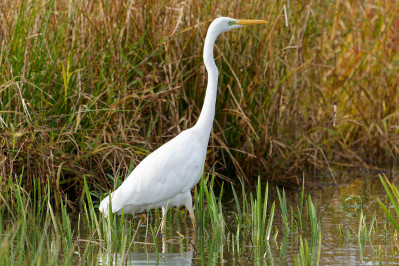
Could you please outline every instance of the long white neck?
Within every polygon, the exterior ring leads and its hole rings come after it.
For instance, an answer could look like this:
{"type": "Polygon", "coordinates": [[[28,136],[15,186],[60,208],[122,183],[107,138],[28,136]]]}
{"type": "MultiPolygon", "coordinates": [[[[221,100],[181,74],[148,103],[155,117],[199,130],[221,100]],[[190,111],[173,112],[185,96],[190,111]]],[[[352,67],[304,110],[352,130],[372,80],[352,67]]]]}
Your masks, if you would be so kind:
{"type": "Polygon", "coordinates": [[[218,35],[212,32],[214,31],[208,31],[205,41],[203,53],[203,57],[205,66],[208,73],[208,81],[204,103],[198,120],[195,126],[194,126],[198,131],[200,139],[208,144],[208,142],[215,114],[215,108],[217,93],[218,71],[214,60],[213,51],[214,44],[218,35]]]}

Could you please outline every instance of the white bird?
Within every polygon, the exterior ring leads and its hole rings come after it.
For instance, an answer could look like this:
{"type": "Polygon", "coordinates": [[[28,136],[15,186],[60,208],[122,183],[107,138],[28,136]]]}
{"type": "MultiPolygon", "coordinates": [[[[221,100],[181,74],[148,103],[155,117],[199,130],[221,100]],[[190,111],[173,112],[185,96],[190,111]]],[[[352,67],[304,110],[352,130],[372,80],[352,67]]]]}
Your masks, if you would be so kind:
{"type": "MultiPolygon", "coordinates": [[[[216,39],[221,33],[249,25],[264,24],[268,21],[260,20],[241,20],[225,17],[221,17],[214,20],[209,27],[204,44],[203,57],[208,76],[208,81],[204,103],[198,121],[193,127],[182,132],[149,155],[135,168],[118,189],[111,193],[110,197],[112,202],[112,212],[121,214],[123,209],[125,213],[141,212],[145,210],[162,207],[163,218],[161,229],[165,227],[165,218],[168,207],[184,205],[189,211],[194,227],[196,227],[195,218],[192,205],[191,188],[198,183],[204,170],[204,165],[209,138],[215,114],[215,108],[217,93],[218,71],[214,60],[213,49],[216,39]]],[[[107,215],[109,211],[109,195],[100,202],[99,210],[107,215]]]]}

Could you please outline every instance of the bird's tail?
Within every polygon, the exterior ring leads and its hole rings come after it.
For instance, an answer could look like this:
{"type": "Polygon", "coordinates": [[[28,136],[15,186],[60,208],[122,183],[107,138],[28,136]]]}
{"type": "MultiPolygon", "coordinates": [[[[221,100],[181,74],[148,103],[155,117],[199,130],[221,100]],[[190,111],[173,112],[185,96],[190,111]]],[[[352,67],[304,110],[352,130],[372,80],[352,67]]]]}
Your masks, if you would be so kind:
{"type": "Polygon", "coordinates": [[[110,196],[109,195],[102,200],[100,204],[99,209],[104,215],[106,217],[108,216],[109,208],[109,201],[111,196],[112,198],[112,194],[113,194],[112,192],[110,196]]]}

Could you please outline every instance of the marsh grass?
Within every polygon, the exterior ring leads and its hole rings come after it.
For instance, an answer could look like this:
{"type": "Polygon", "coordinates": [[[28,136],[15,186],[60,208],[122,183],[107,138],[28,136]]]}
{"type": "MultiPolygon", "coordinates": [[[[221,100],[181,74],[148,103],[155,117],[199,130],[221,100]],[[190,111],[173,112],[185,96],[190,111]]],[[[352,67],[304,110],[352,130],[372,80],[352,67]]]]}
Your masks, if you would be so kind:
{"type": "Polygon", "coordinates": [[[26,190],[34,190],[36,186],[51,185],[53,201],[68,193],[68,208],[74,209],[83,197],[84,176],[91,190],[102,192],[112,190],[115,183],[110,177],[123,177],[149,153],[195,122],[202,106],[206,84],[206,76],[201,57],[204,37],[210,21],[221,15],[242,18],[268,19],[272,22],[266,27],[254,27],[225,34],[217,42],[215,53],[220,75],[216,118],[211,136],[206,167],[207,173],[214,165],[218,177],[229,181],[231,176],[243,176],[245,184],[254,186],[259,175],[288,184],[301,185],[300,177],[303,172],[324,172],[334,180],[333,166],[362,167],[389,165],[397,158],[399,148],[397,75],[399,66],[397,48],[399,21],[397,14],[399,4],[395,1],[343,2],[252,1],[244,4],[240,1],[221,3],[167,0],[162,2],[140,1],[124,1],[118,6],[109,1],[41,1],[10,0],[1,4],[0,93],[0,170],[3,176],[1,190],[5,188],[8,176],[21,176],[26,190]]]}
{"type": "MultiPolygon", "coordinates": [[[[165,245],[171,248],[170,252],[178,252],[190,254],[198,258],[204,263],[223,263],[228,252],[238,260],[256,264],[269,263],[282,263],[291,253],[295,265],[320,265],[323,237],[318,207],[313,198],[306,195],[304,185],[295,202],[288,201],[286,191],[276,188],[276,202],[273,201],[270,185],[259,180],[254,190],[247,190],[243,180],[239,191],[233,186],[231,192],[234,198],[227,204],[225,200],[226,192],[223,188],[216,195],[212,188],[216,179],[216,174],[203,177],[194,192],[194,206],[199,228],[197,232],[192,231],[190,219],[185,209],[171,208],[167,216],[167,227],[164,235],[159,232],[162,216],[159,211],[151,211],[146,213],[145,217],[126,215],[123,212],[121,216],[111,214],[105,219],[99,212],[90,192],[88,183],[84,180],[84,199],[82,210],[77,219],[72,220],[66,204],[66,199],[58,199],[60,207],[58,211],[53,208],[50,186],[45,186],[45,191],[39,191],[29,193],[22,187],[20,177],[8,178],[5,194],[0,196],[0,232],[2,236],[0,243],[0,264],[12,265],[40,264],[44,263],[69,265],[106,263],[129,264],[139,254],[138,250],[152,255],[151,260],[160,262],[165,259],[165,245]],[[228,215],[225,208],[228,204],[233,205],[228,208],[235,211],[228,215]],[[4,195],[13,198],[12,204],[5,200],[4,195]],[[176,242],[174,246],[165,240],[176,242]]],[[[360,257],[363,261],[363,253],[371,249],[373,261],[386,261],[386,256],[394,255],[395,238],[391,238],[394,225],[389,219],[397,219],[396,215],[391,215],[392,208],[385,207],[388,222],[378,224],[378,212],[369,213],[365,204],[357,212],[357,227],[336,230],[342,243],[355,243],[359,249],[360,257]],[[383,241],[393,243],[382,247],[377,240],[381,235],[390,236],[383,241]]],[[[381,181],[390,192],[395,201],[395,186],[381,176],[381,181]]],[[[387,200],[392,199],[387,191],[387,200]]],[[[381,207],[386,205],[379,200],[381,207]]]]}
{"type": "MultiPolygon", "coordinates": [[[[196,204],[196,208],[206,208],[196,214],[199,215],[201,234],[210,235],[207,231],[211,229],[205,226],[206,224],[211,225],[213,237],[211,241],[227,241],[230,251],[239,257],[251,251],[255,259],[261,261],[268,259],[272,262],[273,258],[270,249],[270,244],[275,243],[279,233],[274,223],[275,209],[275,202],[272,203],[269,210],[269,184],[262,185],[260,177],[254,191],[247,192],[244,181],[240,181],[242,190],[238,193],[233,185],[232,192],[234,200],[234,207],[235,211],[234,216],[235,225],[231,227],[226,225],[222,210],[222,189],[217,201],[214,192],[210,193],[215,175],[209,177],[205,177],[200,181],[199,193],[195,192],[194,200],[196,204]]],[[[276,188],[281,212],[281,221],[284,227],[283,234],[283,243],[281,243],[281,252],[283,257],[285,257],[288,240],[293,241],[297,241],[299,251],[298,255],[293,258],[298,265],[319,265],[322,242],[322,234],[320,222],[317,217],[317,210],[310,196],[305,200],[304,183],[303,184],[300,200],[296,206],[288,206],[285,190],[280,193],[280,189],[276,188]]]]}
{"type": "Polygon", "coordinates": [[[304,198],[304,180],[303,182],[300,201],[295,208],[291,205],[288,209],[285,192],[283,189],[282,196],[277,188],[277,192],[281,208],[282,220],[284,224],[285,234],[292,234],[297,236],[299,249],[299,253],[293,257],[296,265],[319,265],[320,261],[321,248],[322,244],[322,233],[320,221],[318,221],[316,208],[310,195],[308,197],[306,201],[304,198]],[[311,240],[309,245],[307,237],[311,240]],[[307,208],[305,211],[304,204],[307,208]],[[297,209],[297,213],[293,210],[297,209]]]}
{"type": "Polygon", "coordinates": [[[137,225],[128,217],[110,214],[108,219],[99,214],[93,202],[86,181],[84,190],[85,196],[83,211],[79,216],[77,221],[72,222],[64,200],[59,199],[60,209],[56,212],[50,203],[51,191],[47,185],[45,193],[38,193],[39,198],[29,195],[20,185],[19,179],[9,178],[9,183],[5,190],[8,196],[15,198],[15,205],[10,205],[2,198],[0,206],[0,231],[3,236],[0,242],[2,248],[0,252],[0,265],[24,265],[28,264],[37,265],[48,263],[52,265],[63,264],[67,265],[109,263],[123,264],[130,256],[130,251],[139,243],[137,235],[140,225],[146,224],[146,232],[143,244],[152,246],[158,257],[158,229],[160,225],[159,215],[148,212],[146,221],[139,220],[137,225]]]}
{"type": "Polygon", "coordinates": [[[382,184],[383,185],[388,197],[388,203],[387,205],[383,203],[380,199],[377,199],[379,204],[388,218],[392,224],[396,231],[399,231],[399,225],[397,219],[391,214],[390,209],[389,211],[391,204],[393,208],[397,218],[399,215],[399,208],[398,203],[399,199],[399,195],[397,187],[389,181],[386,177],[387,176],[381,176],[380,174],[380,180],[382,184]]]}
{"type": "MultiPolygon", "coordinates": [[[[158,211],[150,211],[143,217],[122,214],[121,216],[110,213],[107,218],[98,213],[98,208],[93,201],[88,184],[84,179],[84,199],[82,210],[77,219],[72,220],[66,204],[67,200],[58,199],[60,207],[57,212],[53,207],[50,186],[45,186],[45,192],[27,193],[21,185],[20,178],[9,178],[5,190],[7,197],[15,198],[15,204],[11,205],[2,196],[0,207],[0,231],[3,236],[0,242],[0,263],[6,265],[40,264],[44,263],[69,265],[106,263],[127,264],[135,257],[134,252],[140,246],[155,256],[154,260],[159,261],[164,258],[165,239],[174,239],[178,235],[181,241],[197,239],[196,249],[203,262],[222,263],[226,249],[239,258],[250,252],[252,260],[262,262],[266,258],[273,259],[270,245],[276,241],[276,227],[274,218],[275,203],[269,204],[269,184],[263,185],[259,178],[256,190],[248,193],[242,181],[242,191],[234,191],[236,205],[234,209],[234,217],[225,217],[224,211],[223,188],[216,197],[213,188],[216,176],[214,174],[203,177],[194,198],[195,211],[199,224],[198,236],[194,238],[189,236],[192,232],[191,225],[186,211],[172,208],[167,217],[167,226],[165,235],[159,233],[162,217],[158,211]],[[175,217],[182,217],[181,222],[175,217]],[[225,224],[228,219],[229,225],[225,224]]],[[[304,243],[309,239],[313,246],[312,236],[303,235],[304,243]]],[[[191,248],[191,244],[181,246],[181,252],[191,248]]],[[[311,227],[313,222],[304,220],[302,225],[311,227]]],[[[308,217],[317,222],[316,211],[308,217]]],[[[290,231],[283,232],[287,235],[297,229],[290,227],[290,231]]],[[[312,229],[312,235],[317,234],[316,229],[312,229]]]]}
{"type": "Polygon", "coordinates": [[[73,238],[71,223],[64,200],[60,200],[60,213],[55,213],[50,203],[50,190],[46,188],[44,193],[39,192],[32,198],[20,185],[20,178],[14,180],[10,178],[7,186],[5,189],[7,196],[15,199],[15,205],[7,205],[2,197],[0,212],[1,219],[0,228],[3,236],[1,242],[2,249],[0,253],[0,261],[2,265],[12,265],[41,264],[45,263],[56,264],[59,262],[59,254],[63,254],[65,261],[72,266],[72,260],[74,253],[76,242],[73,238]]]}

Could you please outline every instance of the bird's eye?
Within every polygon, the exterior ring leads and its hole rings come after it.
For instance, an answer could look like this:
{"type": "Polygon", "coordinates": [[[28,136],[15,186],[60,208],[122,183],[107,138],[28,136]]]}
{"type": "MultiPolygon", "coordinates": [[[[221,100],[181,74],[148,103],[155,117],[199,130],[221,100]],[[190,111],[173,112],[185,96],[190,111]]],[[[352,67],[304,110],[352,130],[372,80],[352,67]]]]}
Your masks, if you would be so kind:
{"type": "Polygon", "coordinates": [[[234,24],[234,22],[232,21],[228,21],[228,25],[230,26],[234,24]]]}

